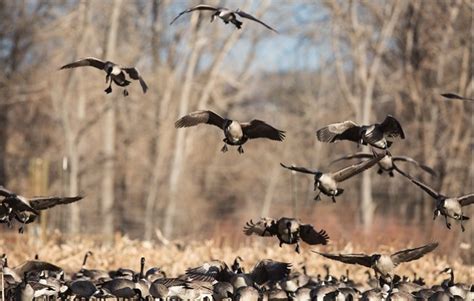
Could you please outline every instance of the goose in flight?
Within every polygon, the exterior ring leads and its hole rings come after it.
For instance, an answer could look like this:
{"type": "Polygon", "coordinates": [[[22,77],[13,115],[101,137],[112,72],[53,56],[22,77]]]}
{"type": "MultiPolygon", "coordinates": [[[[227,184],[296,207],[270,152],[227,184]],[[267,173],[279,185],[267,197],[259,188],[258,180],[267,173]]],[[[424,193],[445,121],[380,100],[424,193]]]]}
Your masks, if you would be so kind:
{"type": "Polygon", "coordinates": [[[399,122],[395,118],[390,115],[389,114],[381,124],[377,123],[369,125],[360,125],[350,120],[339,123],[334,123],[317,130],[316,134],[319,141],[329,143],[333,143],[339,140],[349,140],[359,144],[368,145],[381,149],[386,149],[390,147],[392,143],[387,138],[399,137],[404,140],[405,135],[399,122]]]}
{"type": "Polygon", "coordinates": [[[280,163],[281,166],[287,169],[298,172],[310,174],[314,175],[314,191],[319,190],[318,194],[316,195],[315,200],[320,200],[320,192],[332,198],[333,202],[337,202],[336,201],[335,197],[343,193],[344,189],[338,188],[338,183],[342,182],[366,170],[374,165],[380,161],[384,156],[383,154],[377,154],[370,159],[358,163],[344,168],[339,170],[335,172],[325,173],[315,169],[311,169],[303,167],[289,166],[280,163]]]}
{"type": "Polygon", "coordinates": [[[242,145],[250,139],[265,138],[277,141],[283,141],[285,137],[285,132],[277,129],[271,126],[263,121],[255,119],[246,123],[240,123],[240,122],[225,118],[225,119],[213,112],[208,110],[199,110],[201,111],[196,111],[182,117],[175,122],[175,128],[189,127],[204,123],[216,126],[224,131],[225,138],[223,139],[224,145],[221,151],[224,152],[228,151],[227,145],[239,146],[237,151],[242,154],[244,151],[242,145]]]}
{"type": "Polygon", "coordinates": [[[442,194],[438,192],[429,186],[425,184],[405,173],[399,171],[412,182],[419,187],[429,195],[436,201],[436,208],[434,212],[433,220],[435,220],[437,216],[442,215],[445,217],[445,222],[448,229],[451,229],[451,225],[448,221],[448,217],[460,221],[462,232],[466,231],[462,222],[469,219],[469,217],[463,215],[463,207],[470,205],[474,203],[474,193],[468,194],[463,196],[455,197],[449,197],[442,194]]]}
{"type": "Polygon", "coordinates": [[[202,11],[212,11],[214,12],[211,17],[211,23],[217,17],[221,18],[225,24],[231,23],[235,25],[237,29],[241,29],[242,22],[237,19],[237,15],[244,18],[257,22],[264,26],[268,29],[273,31],[277,33],[277,31],[262,21],[247,13],[239,9],[231,10],[226,8],[213,6],[209,5],[201,4],[194,7],[185,10],[180,13],[171,21],[170,25],[174,23],[178,18],[185,14],[190,13],[197,10],[202,11]]]}
{"type": "MultiPolygon", "coordinates": [[[[124,87],[128,86],[131,82],[131,80],[138,80],[141,86],[144,94],[148,91],[148,87],[144,80],[140,74],[137,68],[133,67],[122,67],[110,61],[103,61],[99,59],[91,57],[80,59],[72,63],[62,66],[59,70],[66,69],[88,66],[94,67],[98,69],[106,72],[106,83],[110,83],[108,87],[104,91],[108,94],[112,92],[112,82],[114,82],[117,86],[124,87]]],[[[124,96],[128,96],[129,92],[125,88],[123,92],[124,96]]]]}
{"type": "Polygon", "coordinates": [[[301,240],[308,244],[313,245],[321,244],[325,246],[330,238],[324,229],[318,232],[309,224],[303,224],[299,221],[297,219],[284,217],[277,220],[265,217],[255,223],[251,220],[247,222],[244,228],[244,233],[249,236],[253,234],[260,236],[275,236],[278,238],[281,248],[283,243],[288,244],[296,244],[295,252],[300,253],[299,241],[301,240]]]}
{"type": "Polygon", "coordinates": [[[73,203],[82,199],[83,197],[79,196],[71,197],[38,197],[28,198],[14,193],[1,186],[0,187],[0,207],[7,208],[3,210],[8,212],[8,223],[10,224],[13,218],[20,222],[22,225],[18,231],[22,234],[24,225],[33,222],[39,214],[39,211],[48,209],[58,205],[73,203]]]}
{"type": "Polygon", "coordinates": [[[390,275],[397,266],[402,263],[416,260],[422,257],[426,254],[434,250],[438,245],[438,243],[432,243],[416,248],[402,250],[392,254],[373,254],[369,255],[365,254],[336,254],[322,253],[314,251],[313,252],[330,259],[349,264],[356,264],[371,268],[377,273],[382,275],[384,277],[392,277],[390,275]]]}
{"type": "MultiPolygon", "coordinates": [[[[420,163],[410,157],[404,156],[392,156],[388,151],[383,158],[377,163],[379,167],[377,173],[381,174],[388,171],[389,176],[393,178],[394,174],[393,171],[397,171],[400,169],[394,164],[397,162],[407,162],[419,167],[424,171],[432,175],[432,176],[436,176],[436,172],[428,166],[420,163]]],[[[371,159],[374,155],[370,153],[359,152],[354,154],[344,156],[334,160],[329,164],[331,165],[337,162],[342,160],[359,159],[371,159]]]]}
{"type": "Polygon", "coordinates": [[[465,101],[474,101],[474,98],[470,98],[457,95],[458,94],[450,93],[445,93],[440,95],[448,99],[467,100],[465,101]]]}

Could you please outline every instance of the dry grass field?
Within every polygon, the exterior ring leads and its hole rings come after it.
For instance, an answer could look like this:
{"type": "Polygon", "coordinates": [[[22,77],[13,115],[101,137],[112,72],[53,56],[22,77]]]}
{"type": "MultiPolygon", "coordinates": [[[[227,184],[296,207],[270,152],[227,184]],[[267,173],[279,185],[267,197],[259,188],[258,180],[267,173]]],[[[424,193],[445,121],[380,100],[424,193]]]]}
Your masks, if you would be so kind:
{"type": "MultiPolygon", "coordinates": [[[[162,268],[169,276],[177,276],[185,272],[187,268],[196,266],[211,259],[219,259],[231,264],[237,254],[244,259],[244,267],[249,269],[260,260],[266,258],[288,262],[292,264],[293,268],[299,270],[305,265],[309,274],[314,275],[320,274],[325,275],[324,265],[329,265],[331,274],[335,276],[344,275],[349,268],[351,278],[362,283],[367,279],[366,268],[358,266],[340,264],[326,259],[311,252],[310,248],[302,246],[301,254],[294,253],[294,246],[285,245],[280,249],[274,240],[248,240],[241,242],[239,246],[231,246],[223,240],[187,241],[171,242],[166,245],[129,239],[125,236],[116,235],[112,243],[108,245],[99,241],[83,237],[70,238],[55,234],[44,243],[31,237],[25,236],[3,236],[0,240],[0,253],[8,253],[9,265],[14,266],[25,260],[32,259],[36,253],[40,259],[59,265],[69,274],[80,270],[84,254],[90,249],[94,255],[88,260],[87,267],[111,270],[121,267],[129,268],[138,271],[140,259],[143,255],[146,259],[146,269],[154,266],[162,268]]],[[[439,271],[448,266],[454,267],[456,281],[474,283],[473,266],[464,264],[457,260],[450,259],[436,251],[419,260],[408,264],[402,264],[396,270],[399,275],[413,276],[415,272],[420,276],[424,277],[428,285],[439,284],[448,275],[438,275],[439,271]]],[[[326,252],[354,252],[365,251],[370,252],[369,248],[359,245],[333,243],[327,246],[319,247],[314,249],[326,252]]],[[[388,252],[398,251],[388,247],[379,247],[377,251],[388,252]]],[[[414,247],[414,244],[406,247],[414,247]]]]}

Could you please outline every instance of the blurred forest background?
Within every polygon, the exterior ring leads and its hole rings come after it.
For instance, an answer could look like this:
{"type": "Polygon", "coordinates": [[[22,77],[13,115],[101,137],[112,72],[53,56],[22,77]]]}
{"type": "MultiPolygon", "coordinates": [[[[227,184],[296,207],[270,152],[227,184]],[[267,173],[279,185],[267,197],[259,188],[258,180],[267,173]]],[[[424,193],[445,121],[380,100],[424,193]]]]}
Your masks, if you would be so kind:
{"type": "MultiPolygon", "coordinates": [[[[295,1],[273,0],[206,1],[206,3],[244,9],[280,31],[276,35],[257,23],[245,19],[242,31],[218,21],[210,23],[210,13],[195,13],[184,16],[170,27],[169,23],[176,14],[201,1],[143,0],[88,1],[30,0],[0,1],[0,164],[0,184],[22,195],[84,195],[85,199],[73,205],[57,207],[42,215],[41,226],[28,225],[29,236],[56,229],[69,235],[84,234],[101,239],[118,232],[133,238],[151,240],[220,238],[226,244],[241,244],[258,238],[245,238],[241,230],[246,220],[263,216],[294,216],[327,230],[334,242],[372,244],[368,251],[375,251],[378,243],[419,245],[435,240],[444,242],[440,247],[447,255],[473,263],[473,221],[466,222],[466,232],[462,233],[457,223],[447,230],[442,217],[433,222],[434,200],[397,173],[394,178],[377,175],[375,168],[342,184],[345,192],[335,205],[327,198],[315,203],[312,176],[295,175],[280,167],[280,162],[331,170],[352,163],[348,161],[328,168],[330,161],[340,156],[362,150],[352,143],[323,144],[316,140],[315,131],[326,124],[350,119],[365,124],[383,120],[388,113],[401,121],[406,134],[406,140],[395,141],[391,154],[410,156],[434,168],[439,176],[433,177],[402,162],[400,167],[446,195],[456,196],[473,192],[473,103],[442,100],[439,93],[450,92],[473,97],[473,2],[469,0],[437,1],[295,1]],[[282,143],[261,140],[247,144],[242,156],[234,148],[222,155],[222,132],[208,126],[176,130],[173,123],[178,117],[197,109],[210,109],[224,116],[243,121],[258,118],[286,131],[287,139],[282,143]],[[105,95],[104,73],[91,68],[58,71],[60,66],[88,55],[139,68],[151,89],[144,95],[136,82],[132,84],[126,99],[117,87],[111,95],[105,95]]],[[[472,206],[464,212],[474,218],[472,206]]],[[[0,232],[17,231],[3,226],[0,232]]]]}

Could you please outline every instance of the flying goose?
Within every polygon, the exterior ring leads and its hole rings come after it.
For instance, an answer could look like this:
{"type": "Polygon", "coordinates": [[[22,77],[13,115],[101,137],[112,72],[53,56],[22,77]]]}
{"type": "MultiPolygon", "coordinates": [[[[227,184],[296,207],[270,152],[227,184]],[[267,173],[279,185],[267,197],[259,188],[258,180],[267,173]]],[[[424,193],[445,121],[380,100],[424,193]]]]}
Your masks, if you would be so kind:
{"type": "MultiPolygon", "coordinates": [[[[412,158],[405,156],[392,156],[388,151],[383,158],[377,163],[379,167],[377,173],[381,174],[384,172],[388,172],[389,176],[392,177],[394,176],[393,170],[398,171],[398,167],[394,164],[399,161],[407,162],[419,167],[426,172],[427,172],[433,176],[436,176],[436,172],[433,169],[426,165],[422,164],[418,162],[412,158]]],[[[370,153],[359,152],[353,154],[344,156],[334,160],[330,164],[330,165],[337,162],[342,160],[359,159],[371,159],[374,155],[370,153]]]]}
{"type": "Polygon", "coordinates": [[[175,127],[178,128],[189,127],[204,123],[210,124],[216,126],[224,131],[225,137],[222,141],[225,143],[221,151],[224,152],[228,151],[227,145],[238,145],[238,151],[241,155],[244,151],[242,145],[250,139],[263,138],[279,141],[283,141],[285,137],[285,132],[280,130],[276,129],[263,121],[255,119],[246,123],[242,123],[229,119],[225,119],[213,112],[208,110],[198,110],[182,117],[175,122],[175,127]]]}
{"type": "Polygon", "coordinates": [[[212,11],[214,12],[211,17],[211,23],[217,17],[221,18],[226,25],[230,22],[236,26],[236,28],[241,29],[242,22],[238,20],[236,14],[243,18],[246,18],[259,23],[264,26],[268,29],[273,31],[277,33],[277,31],[268,25],[251,15],[239,9],[234,10],[230,10],[226,8],[213,6],[209,5],[201,4],[194,7],[185,10],[178,14],[170,23],[171,26],[179,17],[185,14],[190,13],[197,10],[201,11],[203,10],[212,11]]]}
{"type": "Polygon", "coordinates": [[[362,254],[331,254],[312,251],[327,258],[349,264],[357,264],[374,269],[375,272],[380,274],[384,277],[391,277],[390,275],[394,269],[396,267],[401,263],[412,261],[420,258],[426,254],[434,250],[438,245],[438,243],[433,243],[416,248],[402,250],[390,255],[380,254],[374,254],[370,255],[362,254]]]}
{"type": "Polygon", "coordinates": [[[300,253],[299,241],[300,239],[308,244],[313,245],[321,244],[326,245],[329,239],[329,237],[325,230],[318,231],[317,233],[311,224],[303,224],[299,221],[297,219],[284,217],[277,220],[265,217],[255,223],[251,220],[247,222],[243,230],[245,234],[249,236],[253,234],[260,236],[277,236],[280,243],[280,248],[284,244],[296,244],[295,252],[300,253]]]}
{"type": "Polygon", "coordinates": [[[360,125],[350,120],[339,123],[334,123],[317,130],[316,134],[319,141],[328,143],[332,143],[338,140],[349,140],[357,143],[358,144],[369,145],[381,149],[386,149],[390,147],[393,142],[386,139],[388,138],[399,137],[404,140],[405,135],[399,122],[392,115],[388,115],[382,123],[377,123],[369,125],[360,125]]]}
{"type": "Polygon", "coordinates": [[[383,154],[377,154],[372,158],[344,168],[332,173],[324,173],[318,170],[314,169],[309,169],[304,167],[288,166],[281,163],[279,164],[284,168],[298,172],[310,174],[314,174],[314,189],[315,191],[319,189],[319,191],[314,200],[319,200],[321,192],[326,195],[332,198],[333,202],[337,202],[336,201],[335,197],[343,193],[344,189],[338,188],[338,183],[342,182],[371,167],[380,161],[384,156],[383,154]]]}
{"type": "Polygon", "coordinates": [[[474,101],[474,98],[470,98],[457,95],[458,94],[450,93],[445,93],[440,95],[448,99],[454,99],[461,100],[474,101]]]}
{"type": "Polygon", "coordinates": [[[458,197],[448,197],[436,191],[432,188],[407,174],[401,171],[400,172],[406,177],[428,194],[436,201],[436,208],[434,212],[433,220],[435,220],[437,216],[442,215],[445,217],[445,222],[448,229],[451,229],[451,225],[448,221],[448,217],[460,221],[462,232],[466,231],[465,230],[463,223],[464,220],[469,220],[469,217],[463,215],[462,207],[470,205],[474,203],[474,193],[473,193],[458,197]]]}
{"type": "Polygon", "coordinates": [[[24,225],[33,222],[39,214],[39,211],[48,209],[58,205],[73,203],[82,199],[83,197],[79,196],[71,197],[38,197],[28,198],[14,193],[1,186],[0,187],[0,205],[9,208],[10,215],[9,216],[10,222],[13,217],[22,224],[19,230],[22,234],[24,225]]]}
{"type": "MultiPolygon", "coordinates": [[[[138,80],[141,86],[144,94],[148,91],[148,87],[137,68],[135,67],[123,67],[116,64],[110,61],[103,61],[99,59],[92,57],[87,57],[78,60],[72,63],[62,66],[59,70],[86,66],[90,66],[102,70],[106,72],[106,83],[110,83],[108,87],[104,91],[108,94],[112,92],[112,82],[114,82],[117,86],[124,87],[128,86],[131,82],[131,80],[138,80]]],[[[128,96],[129,92],[125,88],[123,92],[124,96],[128,96]]]]}

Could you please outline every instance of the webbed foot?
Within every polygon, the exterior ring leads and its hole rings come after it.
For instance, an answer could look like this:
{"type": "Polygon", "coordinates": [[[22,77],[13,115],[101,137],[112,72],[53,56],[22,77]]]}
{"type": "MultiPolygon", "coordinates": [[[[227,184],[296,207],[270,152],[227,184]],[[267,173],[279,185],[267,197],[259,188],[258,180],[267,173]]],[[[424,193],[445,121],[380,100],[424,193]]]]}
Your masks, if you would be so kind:
{"type": "Polygon", "coordinates": [[[125,89],[124,88],[123,93],[124,97],[127,97],[129,94],[129,92],[125,89]]]}
{"type": "Polygon", "coordinates": [[[112,91],[112,89],[110,85],[108,88],[103,91],[106,92],[108,94],[110,94],[112,91]]]}
{"type": "Polygon", "coordinates": [[[238,149],[239,154],[243,154],[244,152],[243,147],[241,146],[239,146],[238,149]]]}
{"type": "Polygon", "coordinates": [[[381,175],[383,172],[383,170],[379,168],[377,171],[377,174],[381,175]]]}
{"type": "Polygon", "coordinates": [[[226,152],[228,151],[227,143],[226,145],[225,143],[221,150],[221,152],[225,153],[226,152]]]}
{"type": "Polygon", "coordinates": [[[336,202],[335,196],[330,197],[332,198],[333,203],[337,203],[336,202]]]}

